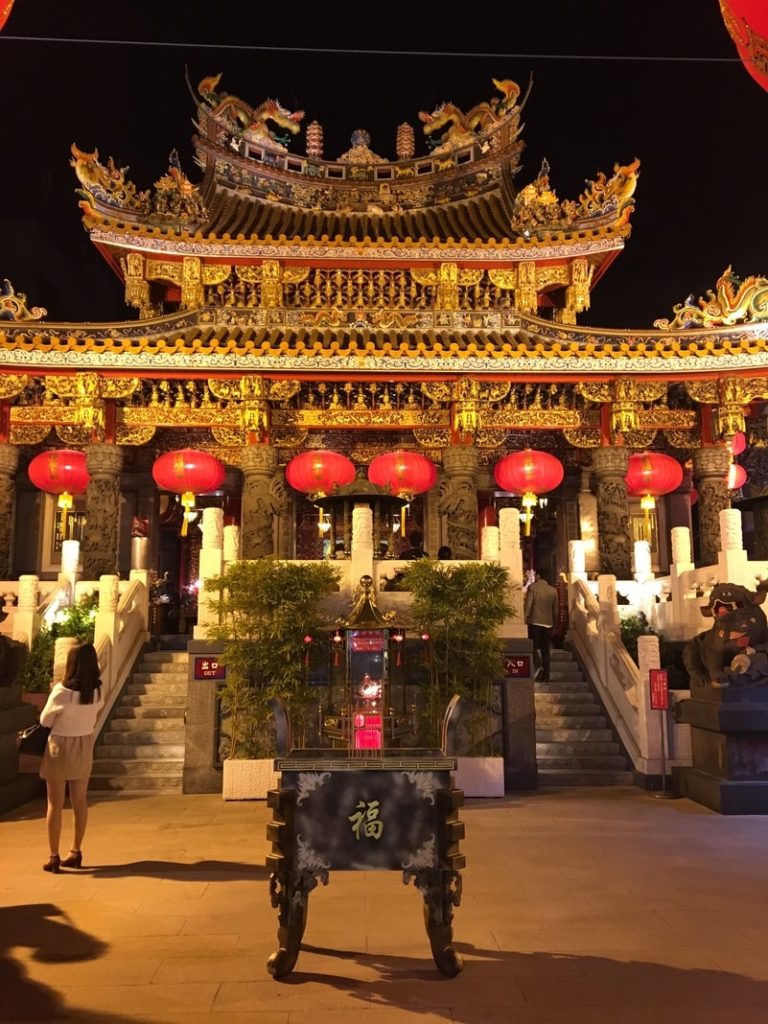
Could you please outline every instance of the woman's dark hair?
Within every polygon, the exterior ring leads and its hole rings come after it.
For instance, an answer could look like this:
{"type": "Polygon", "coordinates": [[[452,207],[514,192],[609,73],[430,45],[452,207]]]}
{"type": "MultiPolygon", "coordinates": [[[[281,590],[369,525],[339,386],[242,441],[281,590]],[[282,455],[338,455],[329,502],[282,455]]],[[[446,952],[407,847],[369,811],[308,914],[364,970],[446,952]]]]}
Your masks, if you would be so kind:
{"type": "Polygon", "coordinates": [[[450,547],[446,545],[440,547],[437,554],[437,558],[440,560],[452,560],[452,551],[450,547]]]}
{"type": "Polygon", "coordinates": [[[80,693],[80,704],[93,704],[94,692],[101,686],[100,671],[94,646],[90,642],[73,647],[68,654],[62,686],[80,693]]]}

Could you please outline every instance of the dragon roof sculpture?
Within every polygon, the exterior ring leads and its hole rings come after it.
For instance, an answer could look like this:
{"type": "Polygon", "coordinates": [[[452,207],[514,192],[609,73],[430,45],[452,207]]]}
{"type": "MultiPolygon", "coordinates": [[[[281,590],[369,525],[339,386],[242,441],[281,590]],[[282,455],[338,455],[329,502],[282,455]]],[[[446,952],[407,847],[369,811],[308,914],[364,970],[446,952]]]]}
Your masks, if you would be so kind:
{"type": "Polygon", "coordinates": [[[665,330],[727,326],[742,323],[768,321],[768,278],[761,276],[750,276],[742,280],[728,266],[717,280],[715,290],[708,289],[705,298],[700,297],[696,303],[692,294],[682,303],[673,306],[673,317],[654,321],[654,327],[665,330]]]}

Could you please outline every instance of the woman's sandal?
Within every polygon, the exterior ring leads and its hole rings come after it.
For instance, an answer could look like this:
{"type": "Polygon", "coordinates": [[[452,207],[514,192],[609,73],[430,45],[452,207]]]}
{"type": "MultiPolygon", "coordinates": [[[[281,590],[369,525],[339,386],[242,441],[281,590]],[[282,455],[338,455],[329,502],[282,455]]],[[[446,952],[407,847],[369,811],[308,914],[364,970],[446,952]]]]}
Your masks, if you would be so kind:
{"type": "Polygon", "coordinates": [[[78,850],[71,850],[69,856],[60,861],[60,866],[68,868],[82,868],[82,852],[78,850]]]}
{"type": "Polygon", "coordinates": [[[47,863],[43,865],[43,870],[48,872],[59,873],[61,863],[62,863],[58,854],[54,855],[51,855],[47,863]]]}

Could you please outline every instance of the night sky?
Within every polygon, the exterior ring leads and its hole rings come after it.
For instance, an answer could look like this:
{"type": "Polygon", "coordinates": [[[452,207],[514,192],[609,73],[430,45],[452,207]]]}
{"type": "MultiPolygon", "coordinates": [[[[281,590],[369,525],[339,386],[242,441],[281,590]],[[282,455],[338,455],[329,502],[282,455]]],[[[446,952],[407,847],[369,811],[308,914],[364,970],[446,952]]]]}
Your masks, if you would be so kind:
{"type": "MultiPolygon", "coordinates": [[[[594,326],[645,327],[691,293],[703,294],[730,262],[738,275],[768,274],[768,199],[766,195],[768,96],[745,72],[724,27],[716,0],[654,0],[623,6],[614,1],[538,0],[460,6],[460,17],[442,3],[315,4],[227,2],[201,4],[115,0],[98,6],[78,0],[18,0],[0,39],[2,158],[0,165],[0,273],[57,321],[130,319],[119,283],[91,246],[80,221],[68,151],[72,142],[131,167],[130,178],[144,189],[165,171],[170,150],[177,147],[190,178],[200,180],[191,155],[193,105],[184,78],[185,65],[194,84],[206,75],[223,72],[221,87],[256,106],[269,95],[324,125],[326,158],[334,158],[348,147],[351,130],[367,127],[375,152],[393,158],[396,125],[407,119],[421,132],[416,113],[449,99],[464,109],[494,95],[491,76],[535,83],[524,114],[526,147],[518,187],[535,177],[543,156],[551,163],[551,181],[561,198],[576,198],[586,178],[638,156],[642,162],[632,238],[593,294],[593,308],[579,319],[594,326]],[[303,53],[218,50],[216,44],[280,47],[526,54],[522,57],[303,53]],[[17,42],[13,36],[60,36],[200,44],[173,48],[17,42]],[[728,58],[717,62],[545,59],[541,54],[728,58]]],[[[304,153],[304,132],[290,148],[304,153]]]]}

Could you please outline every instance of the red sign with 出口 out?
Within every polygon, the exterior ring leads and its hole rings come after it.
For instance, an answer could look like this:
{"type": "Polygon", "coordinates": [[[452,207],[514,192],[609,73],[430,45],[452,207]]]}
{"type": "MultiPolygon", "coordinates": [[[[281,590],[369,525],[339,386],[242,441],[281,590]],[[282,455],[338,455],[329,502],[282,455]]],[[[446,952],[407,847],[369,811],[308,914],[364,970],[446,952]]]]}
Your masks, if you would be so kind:
{"type": "Polygon", "coordinates": [[[658,710],[667,710],[669,705],[668,672],[664,669],[649,669],[650,698],[650,703],[651,709],[658,710]]]}
{"type": "Polygon", "coordinates": [[[226,679],[226,667],[215,658],[209,657],[194,657],[194,680],[222,680],[226,679]]]}

